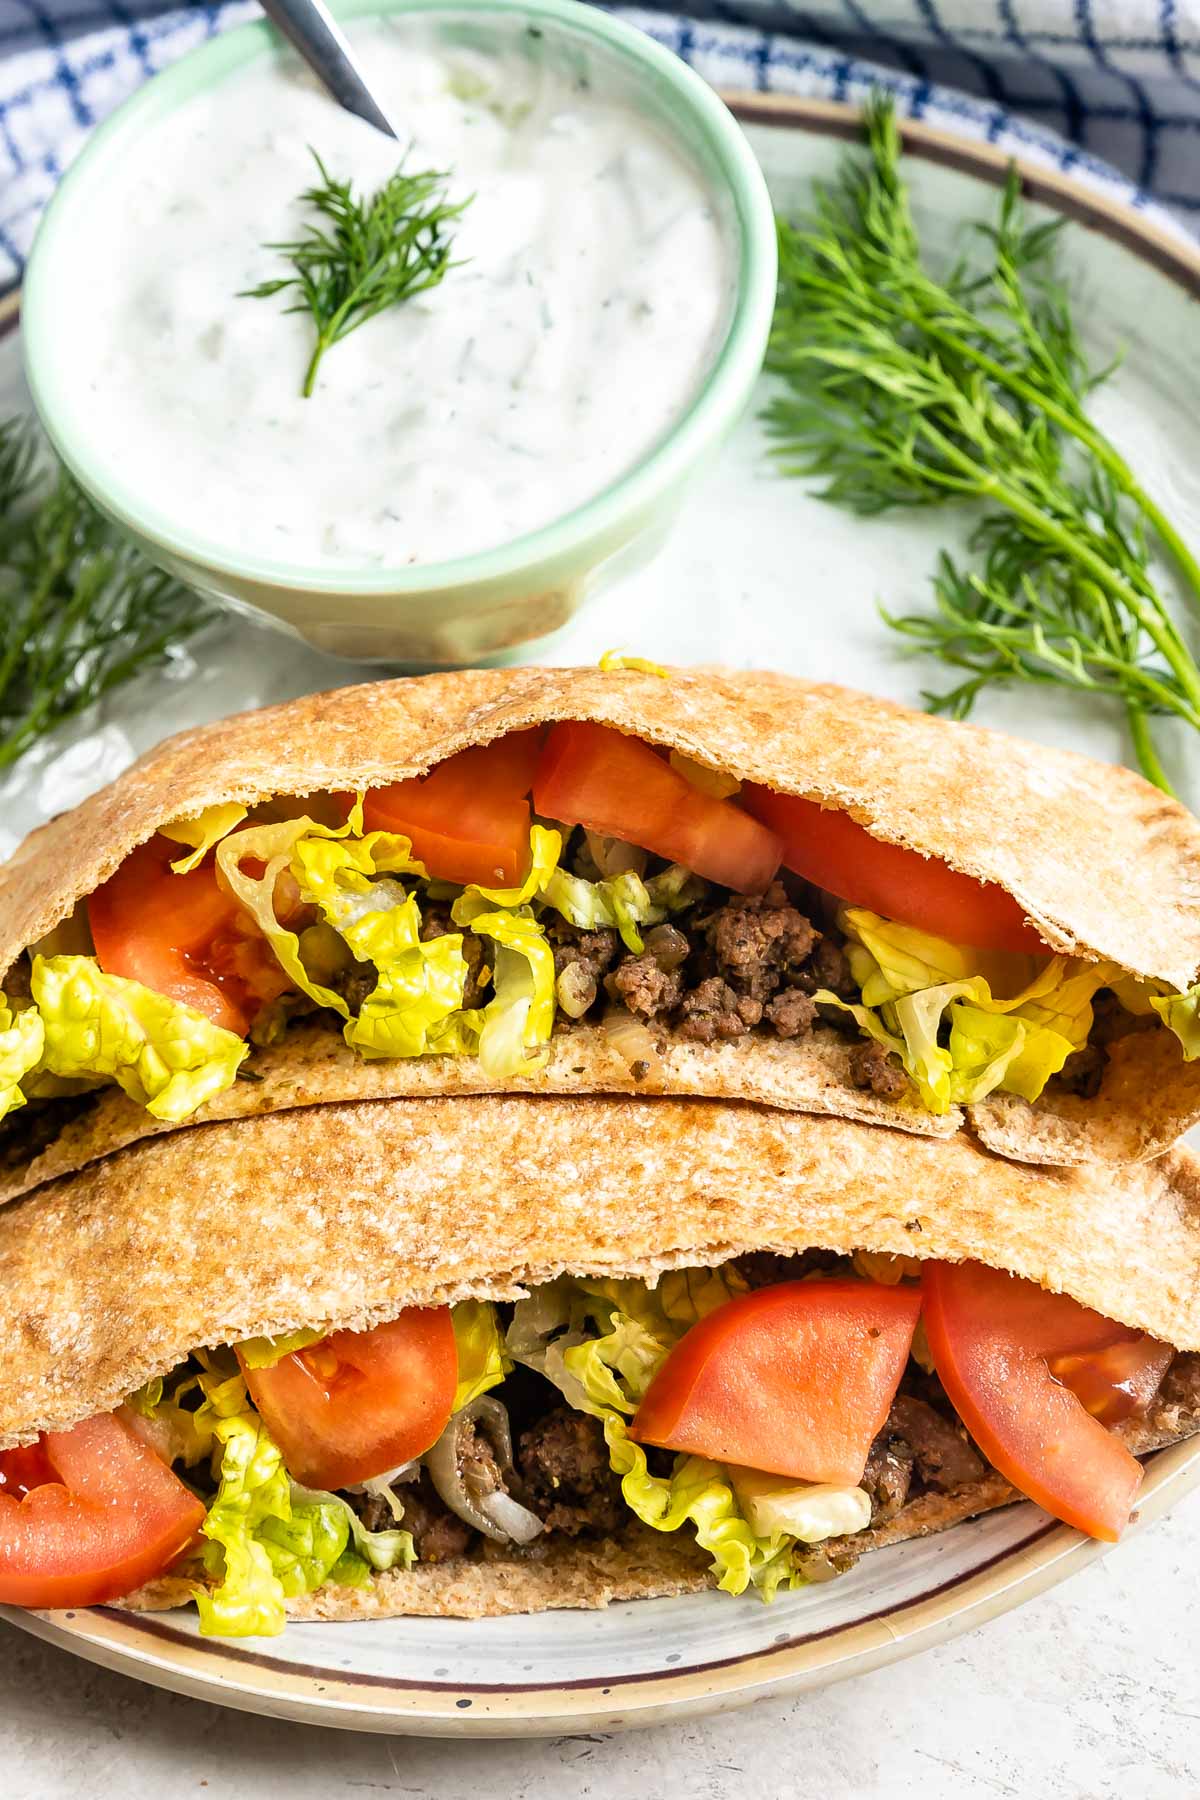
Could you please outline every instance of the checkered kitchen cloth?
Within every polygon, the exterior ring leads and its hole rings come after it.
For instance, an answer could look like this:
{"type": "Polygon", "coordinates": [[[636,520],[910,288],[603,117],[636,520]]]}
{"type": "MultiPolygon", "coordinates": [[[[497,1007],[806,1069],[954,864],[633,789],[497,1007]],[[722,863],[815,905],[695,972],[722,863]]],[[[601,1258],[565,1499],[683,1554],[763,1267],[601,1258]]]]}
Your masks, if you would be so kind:
{"type": "MultiPolygon", "coordinates": [[[[616,5],[613,9],[676,51],[716,86],[857,101],[876,83],[892,90],[901,112],[1062,170],[1142,209],[1164,202],[1200,230],[1200,0],[810,0],[689,0],[689,15],[616,5]]],[[[253,0],[198,4],[163,12],[157,0],[0,0],[0,293],[15,281],[53,187],[89,130],[149,76],[216,31],[257,13],[253,0]]]]}

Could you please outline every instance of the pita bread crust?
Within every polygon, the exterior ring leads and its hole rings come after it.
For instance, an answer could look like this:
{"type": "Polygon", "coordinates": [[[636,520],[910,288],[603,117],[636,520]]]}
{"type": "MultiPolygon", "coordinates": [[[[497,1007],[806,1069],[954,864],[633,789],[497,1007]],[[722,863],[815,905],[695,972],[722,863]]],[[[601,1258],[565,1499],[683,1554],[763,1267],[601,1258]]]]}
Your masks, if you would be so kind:
{"type": "MultiPolygon", "coordinates": [[[[252,1054],[245,1065],[255,1078],[238,1082],[193,1114],[186,1127],[307,1106],[345,1101],[499,1093],[672,1095],[752,1101],[793,1110],[851,1118],[936,1137],[951,1137],[963,1121],[959,1107],[938,1118],[925,1112],[914,1091],[911,1103],[897,1105],[854,1086],[850,1073],[851,1043],[831,1028],[821,1027],[811,1040],[792,1042],[758,1037],[734,1044],[699,1045],[666,1033],[660,1038],[661,1068],[639,1083],[598,1024],[559,1024],[552,1039],[550,1061],[535,1077],[491,1083],[473,1056],[366,1060],[349,1049],[339,1031],[305,1020],[290,1027],[281,1044],[252,1054]]],[[[100,1090],[91,1109],[67,1123],[54,1140],[31,1161],[0,1176],[0,1205],[135,1142],[180,1128],[160,1122],[114,1087],[100,1090]]]]}
{"type": "MultiPolygon", "coordinates": [[[[508,1552],[376,1575],[365,1588],[327,1587],[287,1603],[291,1618],[348,1621],[405,1616],[492,1617],[568,1608],[602,1609],[613,1601],[681,1594],[715,1586],[705,1553],[684,1533],[658,1534],[633,1521],[619,1538],[587,1543],[554,1540],[532,1552],[508,1552]]],[[[948,1494],[927,1491],[903,1507],[893,1519],[859,1534],[827,1541],[818,1551],[862,1553],[930,1535],[1024,1498],[996,1471],[991,1469],[978,1481],[948,1494]]],[[[1190,1413],[1162,1422],[1131,1423],[1117,1429],[1131,1450],[1138,1456],[1200,1430],[1200,1416],[1190,1413]]],[[[131,1611],[166,1610],[189,1602],[190,1583],[170,1574],[146,1586],[118,1604],[131,1611]]]]}
{"type": "Polygon", "coordinates": [[[563,718],[595,720],[673,748],[737,776],[852,811],[874,834],[1010,890],[1053,947],[1078,954],[1110,957],[1131,971],[1186,987],[1200,970],[1200,823],[1134,772],[973,726],[940,720],[849,690],[773,674],[724,670],[673,670],[667,680],[630,671],[524,668],[466,671],[348,687],[240,715],[179,734],[145,756],[117,781],[29,836],[0,874],[0,971],[61,920],[162,824],[219,803],[383,784],[418,775],[457,750],[511,731],[563,718]]]}
{"type": "MultiPolygon", "coordinates": [[[[675,1595],[709,1588],[708,1558],[688,1535],[656,1533],[633,1520],[620,1538],[586,1541],[555,1538],[526,1552],[504,1552],[376,1574],[367,1587],[327,1587],[288,1601],[287,1610],[291,1618],[347,1621],[405,1616],[476,1618],[534,1613],[552,1609],[599,1609],[615,1601],[675,1595]]],[[[190,1601],[190,1582],[168,1574],[120,1602],[127,1610],[166,1610],[190,1601]]]]}
{"type": "MultiPolygon", "coordinates": [[[[678,669],[666,680],[629,671],[527,668],[453,673],[341,689],[199,727],[167,741],[99,793],[29,836],[0,873],[0,971],[65,917],[160,825],[222,802],[376,785],[417,775],[460,748],[558,718],[590,718],[669,746],[736,775],[852,811],[875,835],[1009,888],[1049,943],[1066,952],[1113,959],[1130,971],[1188,987],[1200,965],[1200,822],[1131,771],[926,715],[845,689],[764,673],[678,669]]],[[[1125,1099],[1111,1078],[1069,1126],[1041,1111],[982,1116],[981,1130],[1003,1154],[1028,1160],[1151,1156],[1200,1118],[1200,1063],[1185,1065],[1170,1034],[1158,1032],[1175,1062],[1162,1092],[1133,1081],[1125,1099]]],[[[939,1134],[960,1123],[957,1113],[940,1122],[908,1106],[889,1106],[845,1079],[836,1048],[787,1046],[773,1064],[767,1049],[734,1044],[702,1055],[695,1045],[673,1060],[665,1085],[671,1092],[750,1098],[939,1134]]],[[[604,1069],[592,1057],[575,1090],[622,1091],[630,1082],[608,1051],[604,1069]]],[[[458,1085],[447,1067],[395,1075],[394,1092],[458,1085]]],[[[365,1075],[351,1093],[339,1086],[336,1097],[369,1097],[373,1079],[365,1075]]]]}
{"type": "Polygon", "coordinates": [[[1068,1171],[995,1159],[963,1135],[942,1143],[843,1121],[725,1102],[663,1099],[648,1107],[610,1099],[468,1097],[319,1106],[180,1132],[136,1146],[0,1211],[0,1448],[108,1408],[198,1347],[308,1326],[368,1328],[407,1306],[476,1296],[513,1297],[560,1272],[653,1276],[665,1268],[718,1262],[741,1249],[861,1248],[951,1259],[975,1257],[1025,1276],[1183,1349],[1200,1348],[1200,1164],[1186,1150],[1117,1171],[1093,1164],[1068,1171]]]}

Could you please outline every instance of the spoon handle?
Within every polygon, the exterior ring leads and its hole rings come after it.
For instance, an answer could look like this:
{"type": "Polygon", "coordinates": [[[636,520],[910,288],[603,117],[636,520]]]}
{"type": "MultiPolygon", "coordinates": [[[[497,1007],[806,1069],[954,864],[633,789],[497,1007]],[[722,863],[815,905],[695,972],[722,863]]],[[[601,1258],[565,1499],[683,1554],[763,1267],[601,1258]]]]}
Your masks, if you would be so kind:
{"type": "Polygon", "coordinates": [[[261,0],[263,10],[300,54],[332,96],[344,107],[387,135],[396,138],[398,134],[370,91],[344,35],[322,0],[261,0]]]}

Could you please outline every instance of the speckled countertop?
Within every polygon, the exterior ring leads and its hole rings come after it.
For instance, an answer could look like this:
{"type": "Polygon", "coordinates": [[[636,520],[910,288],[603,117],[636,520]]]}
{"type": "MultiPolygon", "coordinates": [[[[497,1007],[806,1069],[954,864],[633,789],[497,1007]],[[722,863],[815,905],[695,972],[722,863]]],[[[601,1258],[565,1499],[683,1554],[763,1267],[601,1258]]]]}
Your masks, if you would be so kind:
{"type": "Polygon", "coordinates": [[[339,1733],[229,1712],[140,1686],[0,1625],[0,1793],[4,1800],[152,1800],[201,1793],[205,1800],[331,1800],[332,1796],[406,1795],[438,1800],[559,1800],[595,1795],[607,1800],[662,1800],[687,1793],[701,1800],[813,1796],[813,1800],[886,1800],[915,1794],[923,1800],[1175,1800],[1200,1793],[1200,1609],[1197,1605],[1196,1548],[1200,1541],[1200,1493],[1193,1493],[1171,1517],[1120,1547],[1073,1581],[990,1625],[926,1655],[793,1701],[766,1701],[738,1714],[619,1737],[453,1743],[339,1733]]]}

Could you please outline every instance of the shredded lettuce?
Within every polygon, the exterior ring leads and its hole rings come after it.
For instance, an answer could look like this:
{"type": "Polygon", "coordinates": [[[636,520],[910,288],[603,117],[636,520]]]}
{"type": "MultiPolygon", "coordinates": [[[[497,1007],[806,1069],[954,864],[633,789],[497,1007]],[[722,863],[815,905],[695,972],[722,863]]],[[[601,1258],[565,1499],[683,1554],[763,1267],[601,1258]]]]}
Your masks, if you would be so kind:
{"type": "Polygon", "coordinates": [[[1092,1025],[1095,992],[1121,978],[1118,966],[1110,962],[1084,963],[1060,956],[1042,958],[967,950],[861,909],[846,907],[837,920],[847,938],[850,969],[861,990],[861,1003],[847,1002],[825,989],[815,995],[819,1003],[850,1013],[862,1031],[899,1057],[929,1111],[942,1115],[954,1104],[976,1102],[999,1088],[1034,1101],[1072,1053],[1086,1044],[1092,1025]]]}
{"type": "Polygon", "coordinates": [[[545,1066],[555,1010],[555,972],[553,951],[540,924],[527,906],[517,910],[484,912],[473,919],[472,930],[495,941],[494,997],[482,1011],[477,1053],[484,1072],[492,1081],[533,1072],[545,1066]]]}
{"type": "Polygon", "coordinates": [[[209,1099],[230,1087],[249,1048],[237,1035],[218,1026],[196,1010],[153,992],[136,981],[104,973],[92,958],[76,955],[34,958],[30,985],[44,1028],[43,1067],[57,1077],[109,1076],[154,1116],[175,1123],[187,1117],[209,1099]]]}
{"type": "Polygon", "coordinates": [[[398,1565],[408,1569],[415,1560],[415,1546],[410,1532],[395,1528],[370,1532],[344,1498],[331,1492],[310,1489],[293,1482],[291,1488],[292,1507],[321,1507],[336,1515],[348,1530],[350,1547],[332,1567],[328,1579],[333,1584],[366,1585],[370,1570],[385,1572],[398,1565]]]}
{"type": "Polygon", "coordinates": [[[214,1434],[220,1447],[219,1485],[201,1530],[206,1539],[205,1567],[219,1584],[212,1591],[198,1586],[194,1591],[203,1635],[246,1636],[279,1634],[285,1623],[285,1600],[320,1587],[343,1557],[351,1534],[345,1509],[335,1503],[293,1504],[291,1484],[280,1451],[253,1412],[215,1420],[214,1434]]]}
{"type": "MultiPolygon", "coordinates": [[[[194,1589],[204,1635],[272,1635],[283,1629],[286,1600],[330,1582],[362,1586],[372,1569],[384,1570],[414,1561],[412,1535],[398,1529],[368,1532],[346,1501],[335,1494],[304,1489],[290,1479],[280,1451],[253,1408],[237,1363],[229,1351],[198,1351],[199,1371],[180,1369],[172,1378],[153,1380],[126,1402],[156,1427],[165,1458],[192,1466],[211,1460],[218,1486],[201,1529],[205,1538],[204,1565],[217,1587],[194,1589]]],[[[263,1346],[262,1360],[253,1366],[266,1366],[268,1345],[276,1358],[321,1334],[302,1331],[277,1339],[250,1340],[238,1349],[263,1346]]]]}
{"type": "Polygon", "coordinates": [[[628,670],[654,675],[664,680],[670,679],[668,670],[662,665],[644,658],[628,655],[614,648],[604,652],[599,660],[598,668],[605,672],[628,670]]]}
{"type": "Polygon", "coordinates": [[[631,871],[597,881],[589,881],[558,868],[547,882],[542,899],[578,929],[591,931],[602,928],[617,929],[627,949],[639,955],[645,946],[637,927],[658,922],[667,916],[665,907],[654,905],[643,879],[631,871]]]}
{"type": "Polygon", "coordinates": [[[321,1340],[327,1333],[320,1329],[300,1328],[276,1337],[266,1336],[245,1340],[238,1344],[237,1349],[242,1365],[255,1370],[272,1367],[285,1356],[306,1348],[321,1340]]]}
{"type": "Polygon", "coordinates": [[[174,841],[190,847],[190,854],[171,863],[172,872],[185,875],[198,866],[210,849],[236,827],[247,814],[246,807],[235,802],[209,807],[196,817],[175,820],[159,828],[162,834],[174,841]]]}
{"type": "Polygon", "coordinates": [[[372,911],[340,927],[355,956],[375,964],[380,979],[361,1006],[358,1015],[343,1028],[346,1042],[367,1058],[415,1057],[446,1049],[446,1039],[437,1030],[461,1009],[468,971],[460,934],[448,933],[424,943],[420,940],[421,915],[414,895],[387,911],[372,911]]]}
{"type": "Polygon", "coordinates": [[[512,1366],[511,1358],[507,1355],[494,1304],[484,1301],[467,1300],[454,1305],[451,1314],[458,1359],[458,1381],[452,1410],[456,1413],[502,1381],[512,1366]]]}
{"type": "Polygon", "coordinates": [[[280,876],[289,872],[305,901],[319,905],[329,923],[338,926],[331,914],[352,915],[350,896],[371,898],[372,876],[402,872],[424,876],[424,867],[412,857],[410,841],[396,833],[374,832],[362,837],[362,799],[358,799],[344,825],[330,828],[306,816],[246,828],[222,839],[217,848],[217,867],[229,890],[254,919],[292,983],[313,1000],[349,1019],[349,1007],[341,994],[314,979],[304,964],[298,935],[280,922],[276,910],[276,889],[280,876]],[[261,874],[251,874],[246,863],[262,864],[261,874]]]}
{"type": "Polygon", "coordinates": [[[1179,1040],[1186,1060],[1190,1061],[1200,1057],[1200,984],[1196,984],[1184,993],[1148,996],[1150,1006],[1179,1040]]]}
{"type": "Polygon", "coordinates": [[[635,1412],[658,1368],[686,1328],[744,1286],[733,1271],[687,1271],[665,1279],[671,1286],[656,1292],[635,1281],[557,1281],[517,1304],[507,1343],[514,1358],[540,1370],[559,1387],[570,1404],[601,1420],[612,1469],[620,1476],[623,1498],[638,1518],[658,1531],[673,1531],[690,1524],[701,1547],[710,1555],[719,1586],[736,1595],[752,1584],[769,1600],[780,1586],[796,1583],[791,1540],[785,1534],[757,1537],[742,1512],[725,1469],[701,1457],[677,1456],[669,1477],[651,1475],[644,1449],[629,1437],[626,1420],[635,1412]]]}
{"type": "Polygon", "coordinates": [[[21,1088],[21,1080],[41,1062],[45,1041],[44,1025],[37,1007],[28,1007],[18,1011],[11,1008],[5,996],[0,992],[0,1119],[25,1103],[26,1097],[21,1088]]]}
{"type": "Polygon", "coordinates": [[[557,868],[562,849],[562,836],[556,829],[534,824],[530,834],[530,867],[524,881],[517,887],[508,889],[469,885],[452,906],[452,919],[457,924],[470,924],[475,913],[498,907],[511,908],[525,905],[541,894],[557,868]]]}

